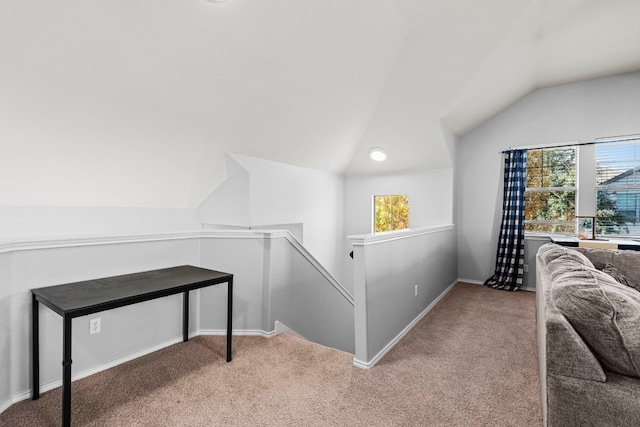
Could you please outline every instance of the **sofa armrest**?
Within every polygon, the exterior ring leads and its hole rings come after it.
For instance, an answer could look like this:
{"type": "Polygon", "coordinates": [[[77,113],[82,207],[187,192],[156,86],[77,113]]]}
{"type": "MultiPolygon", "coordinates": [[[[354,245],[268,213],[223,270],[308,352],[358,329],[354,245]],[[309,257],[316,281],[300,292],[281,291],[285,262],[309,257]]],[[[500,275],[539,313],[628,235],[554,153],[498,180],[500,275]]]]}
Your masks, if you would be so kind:
{"type": "Polygon", "coordinates": [[[538,333],[538,351],[540,360],[541,380],[545,380],[548,373],[601,382],[606,381],[606,375],[594,354],[567,320],[555,307],[550,298],[551,275],[544,259],[538,254],[536,258],[536,284],[537,288],[536,303],[536,309],[538,333]]]}
{"type": "Polygon", "coordinates": [[[546,348],[547,370],[550,373],[582,379],[602,382],[606,382],[606,376],[599,362],[593,353],[563,315],[553,309],[546,309],[546,348]]]}

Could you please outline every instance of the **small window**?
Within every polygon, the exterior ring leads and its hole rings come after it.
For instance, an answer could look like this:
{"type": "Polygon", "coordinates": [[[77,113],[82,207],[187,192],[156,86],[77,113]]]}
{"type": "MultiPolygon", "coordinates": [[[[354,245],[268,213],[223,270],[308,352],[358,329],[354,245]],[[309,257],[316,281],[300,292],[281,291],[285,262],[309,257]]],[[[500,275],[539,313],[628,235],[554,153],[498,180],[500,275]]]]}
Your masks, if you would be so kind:
{"type": "Polygon", "coordinates": [[[373,225],[374,233],[400,230],[409,228],[409,206],[408,195],[380,195],[374,197],[374,223],[373,225]]]}
{"type": "Polygon", "coordinates": [[[575,224],[576,178],[576,151],[575,147],[529,150],[527,156],[525,203],[525,231],[551,233],[574,234],[576,230],[575,224]]]}

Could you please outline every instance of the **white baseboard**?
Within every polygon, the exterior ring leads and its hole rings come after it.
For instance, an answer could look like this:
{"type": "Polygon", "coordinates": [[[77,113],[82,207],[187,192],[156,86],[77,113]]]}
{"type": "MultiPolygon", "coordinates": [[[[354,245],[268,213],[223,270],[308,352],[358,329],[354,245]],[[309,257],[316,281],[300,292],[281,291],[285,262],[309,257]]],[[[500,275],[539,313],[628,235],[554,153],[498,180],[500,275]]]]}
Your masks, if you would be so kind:
{"type": "Polygon", "coordinates": [[[354,357],[353,361],[353,365],[359,368],[365,369],[369,369],[375,366],[382,358],[390,350],[415,326],[445,295],[458,283],[458,279],[451,284],[430,304],[408,325],[392,340],[369,362],[364,362],[354,357]]]}
{"type": "MultiPolygon", "coordinates": [[[[14,396],[9,398],[0,404],[0,413],[4,412],[6,410],[12,405],[23,399],[16,400],[16,397],[14,396]]],[[[27,396],[30,397],[30,396],[31,395],[27,396]]]]}
{"type": "MultiPolygon", "coordinates": [[[[152,353],[161,349],[177,343],[182,342],[182,337],[179,337],[152,347],[114,360],[97,366],[92,368],[72,375],[72,382],[89,376],[143,356],[152,353]]],[[[0,413],[7,409],[8,407],[17,402],[31,398],[32,390],[29,390],[15,395],[8,399],[0,408],[0,413]]],[[[43,393],[62,386],[62,378],[45,384],[40,385],[40,392],[43,393]]]]}
{"type": "Polygon", "coordinates": [[[464,279],[460,278],[459,277],[458,282],[462,282],[466,283],[475,284],[484,285],[484,283],[485,282],[471,279],[464,279]]]}
{"type": "MultiPolygon", "coordinates": [[[[484,285],[484,282],[470,279],[458,279],[459,282],[463,282],[473,284],[484,285]]],[[[535,288],[527,287],[521,287],[520,290],[525,291],[535,292],[536,290],[535,288]]]]}
{"type": "MultiPolygon", "coordinates": [[[[262,336],[268,338],[275,336],[277,333],[275,330],[270,332],[261,330],[233,330],[233,336],[262,336]]],[[[227,333],[226,329],[201,329],[193,336],[202,335],[214,336],[225,335],[227,333]]]]}
{"type": "Polygon", "coordinates": [[[304,339],[306,339],[304,337],[281,322],[277,321],[275,321],[275,335],[282,334],[282,333],[292,335],[299,338],[304,339]]]}

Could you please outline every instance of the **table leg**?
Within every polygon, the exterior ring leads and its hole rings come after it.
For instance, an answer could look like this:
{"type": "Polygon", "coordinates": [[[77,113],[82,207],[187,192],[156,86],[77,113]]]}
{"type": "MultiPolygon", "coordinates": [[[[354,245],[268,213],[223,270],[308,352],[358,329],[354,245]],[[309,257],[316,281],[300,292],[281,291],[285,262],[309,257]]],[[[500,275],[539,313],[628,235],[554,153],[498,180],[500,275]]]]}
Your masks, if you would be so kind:
{"type": "Polygon", "coordinates": [[[62,406],[62,423],[63,427],[71,427],[71,364],[72,366],[71,351],[72,344],[71,333],[72,317],[64,315],[63,318],[64,323],[63,328],[64,341],[63,346],[63,365],[62,406]]]}
{"type": "Polygon", "coordinates": [[[233,278],[230,278],[228,282],[228,291],[227,314],[227,352],[226,361],[229,362],[232,360],[232,322],[233,292],[233,278]]]}
{"type": "Polygon", "coordinates": [[[32,400],[36,400],[40,397],[39,388],[39,304],[34,294],[32,294],[32,387],[32,400]]]}
{"type": "Polygon", "coordinates": [[[185,291],[183,294],[183,342],[188,342],[189,316],[189,291],[185,291]]]}

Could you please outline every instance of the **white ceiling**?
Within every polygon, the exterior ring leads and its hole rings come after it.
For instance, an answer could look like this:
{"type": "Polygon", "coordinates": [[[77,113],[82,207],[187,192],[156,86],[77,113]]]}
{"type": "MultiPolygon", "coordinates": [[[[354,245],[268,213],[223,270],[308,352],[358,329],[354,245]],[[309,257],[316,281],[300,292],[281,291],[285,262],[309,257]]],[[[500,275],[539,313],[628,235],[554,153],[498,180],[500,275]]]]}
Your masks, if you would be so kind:
{"type": "Polygon", "coordinates": [[[442,125],[461,135],[536,88],[640,69],[640,0],[374,0],[228,0],[220,4],[199,0],[0,0],[0,140],[5,156],[0,156],[0,179],[13,179],[16,185],[0,190],[0,205],[86,205],[194,207],[225,179],[224,152],[234,152],[337,173],[353,174],[450,167],[451,163],[442,125]],[[372,146],[383,146],[389,153],[388,161],[379,165],[365,155],[372,146]]]}

